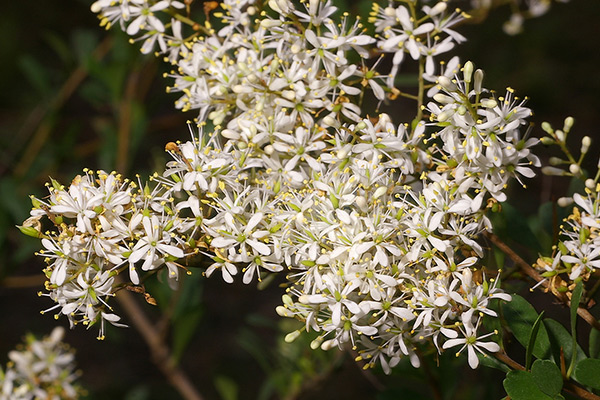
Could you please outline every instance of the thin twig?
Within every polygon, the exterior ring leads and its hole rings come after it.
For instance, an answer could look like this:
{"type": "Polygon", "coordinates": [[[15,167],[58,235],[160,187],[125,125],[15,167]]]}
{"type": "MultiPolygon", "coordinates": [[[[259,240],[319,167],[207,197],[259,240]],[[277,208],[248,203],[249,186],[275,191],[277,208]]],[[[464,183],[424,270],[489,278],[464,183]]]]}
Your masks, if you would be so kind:
{"type": "Polygon", "coordinates": [[[42,286],[47,279],[45,275],[41,274],[36,275],[22,276],[9,276],[4,278],[0,280],[0,286],[7,288],[16,288],[20,289],[27,288],[38,287],[42,286]]]}
{"type": "Polygon", "coordinates": [[[525,367],[520,364],[509,357],[506,353],[502,351],[502,352],[493,353],[493,356],[497,359],[505,364],[511,368],[515,370],[525,370],[525,367]]]}
{"type": "Polygon", "coordinates": [[[600,396],[598,396],[576,385],[571,382],[564,382],[564,386],[563,390],[570,392],[578,396],[583,399],[588,400],[600,400],[600,396]]]}
{"type": "MultiPolygon", "coordinates": [[[[512,259],[521,269],[524,273],[539,283],[547,289],[550,289],[548,281],[543,277],[530,265],[517,254],[495,234],[489,232],[485,232],[484,235],[502,251],[512,259]]],[[[600,331],[600,323],[589,311],[579,306],[576,313],[589,324],[600,331]]],[[[565,294],[551,291],[559,300],[569,307],[571,303],[567,296],[565,294]]]]}
{"type": "Polygon", "coordinates": [[[150,348],[153,360],[156,365],[166,377],[171,384],[180,394],[185,400],[202,400],[203,398],[182,370],[174,363],[169,350],[155,327],[146,316],[144,312],[135,299],[133,294],[125,290],[121,290],[116,297],[126,313],[128,314],[128,318],[140,333],[150,348]]]}

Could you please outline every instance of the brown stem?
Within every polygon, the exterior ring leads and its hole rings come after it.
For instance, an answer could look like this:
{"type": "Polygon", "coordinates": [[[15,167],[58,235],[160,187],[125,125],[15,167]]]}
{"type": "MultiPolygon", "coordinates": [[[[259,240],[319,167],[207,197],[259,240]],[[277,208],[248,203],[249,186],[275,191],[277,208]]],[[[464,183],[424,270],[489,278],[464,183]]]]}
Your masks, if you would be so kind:
{"type": "Polygon", "coordinates": [[[584,389],[576,385],[571,382],[564,382],[564,390],[569,392],[583,399],[588,400],[600,400],[600,396],[599,396],[587,391],[584,389]]]}
{"type": "MultiPolygon", "coordinates": [[[[543,277],[530,265],[517,254],[505,243],[496,235],[490,232],[484,232],[484,235],[502,251],[512,259],[521,269],[524,273],[549,290],[549,282],[543,277]]],[[[579,306],[576,313],[589,324],[600,331],[600,323],[589,311],[579,306]]],[[[565,294],[551,291],[561,302],[570,307],[570,301],[565,294]]]]}
{"type": "Polygon", "coordinates": [[[24,276],[11,276],[3,278],[0,282],[0,286],[7,288],[16,288],[20,289],[24,288],[41,287],[47,279],[45,275],[41,274],[36,275],[24,276]]]}
{"type": "Polygon", "coordinates": [[[116,297],[123,309],[128,314],[128,318],[140,333],[150,348],[153,360],[156,365],[165,376],[170,383],[180,394],[185,400],[202,400],[203,398],[198,392],[184,372],[174,363],[167,345],[163,341],[159,333],[155,327],[146,316],[144,312],[135,299],[133,294],[125,290],[121,290],[116,297]]]}
{"type": "Polygon", "coordinates": [[[505,364],[511,368],[515,370],[525,370],[525,367],[520,364],[512,359],[504,352],[496,352],[498,353],[493,353],[493,356],[497,359],[505,364]]]}

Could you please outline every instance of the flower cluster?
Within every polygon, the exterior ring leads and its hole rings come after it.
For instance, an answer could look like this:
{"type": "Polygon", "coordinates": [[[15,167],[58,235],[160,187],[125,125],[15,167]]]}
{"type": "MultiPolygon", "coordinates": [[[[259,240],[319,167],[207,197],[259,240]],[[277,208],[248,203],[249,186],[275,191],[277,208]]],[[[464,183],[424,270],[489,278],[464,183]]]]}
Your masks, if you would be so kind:
{"type": "Polygon", "coordinates": [[[0,369],[0,400],[27,400],[40,399],[57,400],[76,399],[82,390],[74,383],[78,375],[75,371],[74,354],[62,341],[64,334],[64,328],[56,327],[48,337],[38,341],[33,335],[26,336],[25,348],[12,351],[8,354],[10,361],[5,370],[0,369]]]}
{"type": "Polygon", "coordinates": [[[108,301],[123,284],[116,277],[121,271],[128,270],[130,282],[134,285],[140,284],[137,265],[144,271],[152,271],[166,264],[169,270],[169,281],[176,281],[179,269],[174,261],[184,257],[184,236],[176,234],[186,222],[178,219],[172,200],[147,186],[141,189],[135,183],[122,179],[118,174],[101,171],[95,173],[86,169],[85,174],[75,177],[68,189],[53,180],[48,187],[50,193],[46,200],[31,198],[34,205],[30,218],[21,229],[30,235],[40,237],[44,249],[39,252],[48,265],[46,269],[48,296],[58,304],[44,312],[56,309],[69,319],[71,326],[81,323],[89,327],[100,322],[100,338],[104,338],[105,321],[118,326],[119,317],[113,313],[108,301]],[[47,217],[53,224],[55,230],[42,233],[41,217],[47,217]]]}
{"type": "Polygon", "coordinates": [[[432,7],[428,5],[424,5],[418,14],[414,4],[410,3],[396,7],[391,6],[391,1],[388,7],[382,8],[378,3],[374,3],[370,21],[374,23],[378,36],[377,46],[383,53],[393,53],[391,72],[388,76],[388,86],[394,86],[394,80],[401,64],[405,59],[405,55],[409,55],[413,60],[420,62],[421,73],[431,81],[435,81],[436,69],[434,57],[452,50],[456,44],[464,42],[466,38],[451,28],[469,15],[457,11],[447,14],[447,2],[439,2],[432,7]]]}
{"type": "Polygon", "coordinates": [[[546,144],[561,147],[565,157],[551,157],[549,166],[544,167],[542,171],[548,175],[565,176],[570,176],[581,179],[584,183],[584,193],[576,193],[569,197],[563,197],[558,200],[558,205],[565,207],[573,206],[572,211],[561,226],[559,243],[554,248],[554,253],[552,257],[541,257],[534,266],[550,281],[549,290],[564,292],[573,288],[575,283],[581,280],[588,281],[592,275],[600,269],[600,238],[597,233],[600,226],[600,187],[598,183],[600,176],[600,164],[594,178],[587,178],[585,173],[581,167],[582,163],[590,148],[592,140],[589,136],[582,137],[579,157],[574,157],[567,145],[567,139],[574,122],[573,117],[566,117],[562,129],[554,129],[547,122],[542,125],[548,135],[541,140],[546,144]]]}
{"type": "MultiPolygon", "coordinates": [[[[151,273],[166,271],[170,282],[177,282],[179,259],[199,253],[211,260],[204,275],[220,274],[227,283],[239,275],[245,284],[261,279],[268,273],[287,272],[288,285],[278,314],[302,320],[305,329],[319,332],[313,347],[353,346],[369,366],[381,365],[386,373],[405,356],[418,367],[417,344],[431,341],[439,351],[457,346],[467,351],[471,368],[478,366],[477,352],[498,351],[498,345],[479,332],[483,316],[497,317],[488,305],[492,299],[511,300],[484,265],[485,250],[476,240],[481,232],[492,229],[486,214],[506,198],[506,188],[510,178],[530,177],[539,162],[529,149],[537,142],[521,132],[530,111],[509,89],[503,98],[483,88],[483,72],[454,58],[438,70],[434,59],[465,39],[450,28],[464,16],[446,10],[446,4],[373,8],[373,37],[359,20],[344,14],[338,21],[332,18],[337,10],[330,1],[304,1],[270,0],[264,11],[250,1],[225,1],[214,15],[221,20],[217,30],[209,23],[169,59],[177,65],[170,91],[182,93],[177,108],[199,110],[199,134],[187,142],[170,143],[165,147],[172,157],[162,175],[154,174],[152,187],[121,178],[118,174],[86,171],[66,188],[53,180],[47,200],[34,199],[34,211],[22,230],[43,240],[49,296],[72,323],[100,324],[102,338],[104,322],[119,323],[107,300],[128,284],[137,285],[151,273]],[[396,123],[388,114],[368,117],[366,96],[372,94],[374,104],[401,96],[393,81],[406,54],[419,63],[418,94],[406,96],[417,101],[417,115],[411,124],[396,123]],[[371,54],[393,53],[391,74],[380,75],[371,54]],[[56,231],[41,232],[41,217],[49,219],[56,231]],[[204,127],[212,122],[212,133],[204,127]]],[[[180,4],[174,1],[99,1],[92,7],[108,23],[118,22],[132,35],[144,29],[164,41],[166,25],[154,19],[153,12],[166,10],[173,15],[180,4]],[[134,7],[143,8],[137,19],[131,16],[134,7]]],[[[301,333],[299,329],[286,337],[291,341],[301,333]]]]}
{"type": "Polygon", "coordinates": [[[144,41],[140,50],[145,54],[151,53],[157,46],[159,50],[168,60],[176,60],[181,52],[187,52],[186,40],[182,35],[182,20],[175,17],[169,18],[167,22],[162,15],[177,15],[173,11],[185,8],[185,3],[175,0],[160,0],[156,1],[140,0],[96,0],[91,7],[92,11],[100,14],[100,24],[108,29],[117,23],[123,31],[132,36],[137,36],[136,40],[144,41]]]}

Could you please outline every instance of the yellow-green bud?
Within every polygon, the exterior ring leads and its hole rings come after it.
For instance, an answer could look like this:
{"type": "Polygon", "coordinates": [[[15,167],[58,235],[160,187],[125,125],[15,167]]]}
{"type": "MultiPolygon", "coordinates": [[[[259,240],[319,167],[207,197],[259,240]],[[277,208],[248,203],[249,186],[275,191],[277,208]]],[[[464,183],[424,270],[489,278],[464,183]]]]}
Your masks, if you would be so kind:
{"type": "Polygon", "coordinates": [[[472,77],[474,66],[472,62],[471,61],[467,61],[464,66],[463,70],[464,80],[465,82],[470,83],[472,79],[472,77]]]}

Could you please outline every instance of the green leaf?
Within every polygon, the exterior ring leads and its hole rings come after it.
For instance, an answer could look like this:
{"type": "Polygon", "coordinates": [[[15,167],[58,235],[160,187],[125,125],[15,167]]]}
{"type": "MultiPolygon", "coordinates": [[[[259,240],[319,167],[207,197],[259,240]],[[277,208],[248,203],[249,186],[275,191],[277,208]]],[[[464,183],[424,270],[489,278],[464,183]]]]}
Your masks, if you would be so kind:
{"type": "Polygon", "coordinates": [[[575,336],[575,328],[577,315],[577,311],[582,295],[583,281],[579,281],[573,291],[572,295],[570,308],[571,326],[573,336],[575,336]]]}
{"type": "Polygon", "coordinates": [[[532,230],[529,225],[527,219],[523,214],[523,212],[507,202],[503,203],[501,213],[493,215],[492,223],[494,227],[494,232],[501,237],[509,237],[515,242],[528,248],[539,252],[543,250],[537,236],[532,230]],[[500,222],[499,230],[496,229],[496,222],[500,222]]]}
{"type": "MultiPolygon", "coordinates": [[[[573,290],[572,295],[570,309],[571,334],[572,338],[572,354],[576,351],[577,343],[576,325],[577,321],[577,312],[582,295],[583,287],[583,281],[580,280],[576,285],[575,289],[573,290]]],[[[567,380],[571,375],[575,367],[575,358],[572,358],[568,369],[566,374],[567,380]]]]}
{"type": "Polygon", "coordinates": [[[537,318],[531,329],[530,337],[526,349],[526,364],[525,369],[530,370],[532,359],[532,352],[534,348],[537,336],[544,312],[543,310],[537,318]]]}
{"type": "Polygon", "coordinates": [[[503,382],[504,388],[512,400],[545,400],[552,399],[552,397],[548,396],[542,392],[538,386],[537,386],[533,377],[529,372],[517,370],[509,372],[506,376],[506,378],[503,382]]]}
{"type": "Polygon", "coordinates": [[[591,388],[600,390],[600,360],[596,359],[584,359],[579,362],[576,367],[575,370],[574,378],[580,383],[591,388]]]}
{"type": "Polygon", "coordinates": [[[52,31],[48,31],[43,34],[44,41],[51,47],[58,56],[64,65],[68,66],[72,64],[72,59],[73,59],[71,47],[65,41],[63,37],[52,31]]]}
{"type": "Polygon", "coordinates": [[[87,67],[90,59],[95,49],[98,44],[98,33],[94,30],[77,30],[73,33],[72,40],[72,48],[80,64],[87,67]]]}
{"type": "Polygon", "coordinates": [[[590,332],[589,339],[589,348],[590,358],[600,358],[600,330],[598,330],[594,328],[592,328],[590,332]]]}
{"type": "Polygon", "coordinates": [[[531,375],[541,391],[550,396],[554,396],[561,393],[563,383],[563,379],[560,370],[556,364],[549,360],[538,360],[533,363],[531,370],[531,375]]]}
{"type": "Polygon", "coordinates": [[[215,386],[220,396],[224,400],[238,400],[238,386],[234,380],[228,377],[224,376],[217,376],[215,379],[215,386]]]}
{"type": "MultiPolygon", "coordinates": [[[[546,328],[550,342],[552,354],[556,363],[560,365],[560,349],[563,349],[565,360],[565,364],[568,366],[572,358],[573,349],[572,344],[572,338],[568,331],[557,321],[549,318],[543,319],[546,328]]],[[[577,357],[576,361],[578,361],[586,358],[585,354],[579,345],[577,345],[577,357]]]]}
{"type": "Polygon", "coordinates": [[[45,97],[49,96],[52,90],[51,85],[48,83],[51,81],[47,70],[42,63],[30,55],[27,54],[22,56],[18,61],[19,68],[36,92],[36,96],[45,97]]]}
{"type": "MultiPolygon", "coordinates": [[[[532,305],[519,295],[513,294],[511,302],[502,305],[502,310],[504,318],[515,337],[526,349],[527,349],[531,335],[531,329],[538,317],[538,314],[532,305]]],[[[550,356],[550,342],[544,325],[540,325],[534,345],[531,351],[536,358],[545,359],[550,356]]]]}

